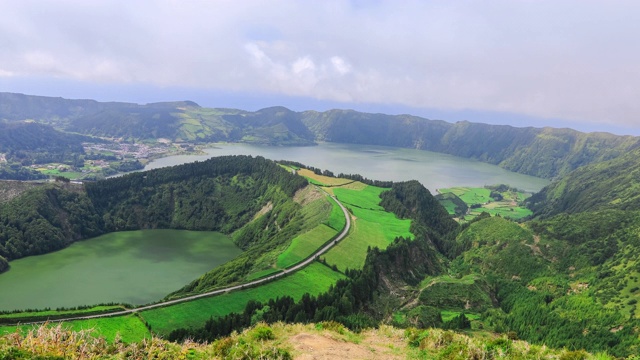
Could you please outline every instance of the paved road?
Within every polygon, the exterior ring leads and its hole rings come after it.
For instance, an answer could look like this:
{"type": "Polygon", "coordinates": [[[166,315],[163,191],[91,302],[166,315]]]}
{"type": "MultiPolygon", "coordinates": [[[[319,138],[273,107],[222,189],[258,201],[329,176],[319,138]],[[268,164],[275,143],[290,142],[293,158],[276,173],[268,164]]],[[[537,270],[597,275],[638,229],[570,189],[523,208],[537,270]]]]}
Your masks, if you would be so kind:
{"type": "MultiPolygon", "coordinates": [[[[326,252],[345,237],[349,232],[351,225],[351,218],[348,211],[340,201],[334,196],[328,195],[332,197],[341,208],[345,216],[346,224],[342,232],[332,241],[305,260],[279,273],[263,278],[246,283],[186,297],[154,304],[121,311],[94,315],[73,317],[50,320],[47,322],[57,322],[75,320],[93,319],[97,318],[119,316],[180,303],[206,297],[214,296],[228,292],[254,286],[271,281],[297,271],[305,267],[314,261],[320,255],[326,252]]],[[[38,321],[40,322],[20,323],[24,325],[44,323],[48,321],[38,321]]]]}

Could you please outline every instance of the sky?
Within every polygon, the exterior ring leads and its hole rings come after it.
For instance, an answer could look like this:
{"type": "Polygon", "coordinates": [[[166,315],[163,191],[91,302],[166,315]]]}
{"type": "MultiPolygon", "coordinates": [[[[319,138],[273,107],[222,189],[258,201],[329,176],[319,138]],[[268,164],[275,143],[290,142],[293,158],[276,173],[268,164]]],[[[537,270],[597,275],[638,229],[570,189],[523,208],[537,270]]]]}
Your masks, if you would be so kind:
{"type": "Polygon", "coordinates": [[[570,127],[583,131],[606,131],[619,134],[640,135],[640,0],[492,0],[478,1],[344,0],[272,0],[268,1],[110,0],[0,0],[0,91],[39,95],[142,103],[188,99],[208,107],[226,107],[252,110],[279,105],[298,111],[339,108],[393,114],[408,114],[454,122],[462,120],[518,126],[570,127]]]}

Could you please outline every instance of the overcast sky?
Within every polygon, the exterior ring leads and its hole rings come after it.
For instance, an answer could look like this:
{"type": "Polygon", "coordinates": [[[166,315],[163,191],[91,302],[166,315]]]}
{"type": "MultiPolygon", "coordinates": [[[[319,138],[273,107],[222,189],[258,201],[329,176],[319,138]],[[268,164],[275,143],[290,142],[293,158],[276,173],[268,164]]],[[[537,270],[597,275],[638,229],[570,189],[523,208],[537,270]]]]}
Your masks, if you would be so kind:
{"type": "Polygon", "coordinates": [[[392,113],[407,113],[452,121],[464,120],[522,126],[567,126],[587,131],[599,130],[640,135],[640,1],[590,0],[506,1],[390,1],[378,0],[331,1],[273,0],[200,1],[0,0],[0,91],[103,100],[142,102],[191,99],[204,106],[237,107],[249,110],[275,105],[287,106],[295,110],[341,108],[392,113]]]}

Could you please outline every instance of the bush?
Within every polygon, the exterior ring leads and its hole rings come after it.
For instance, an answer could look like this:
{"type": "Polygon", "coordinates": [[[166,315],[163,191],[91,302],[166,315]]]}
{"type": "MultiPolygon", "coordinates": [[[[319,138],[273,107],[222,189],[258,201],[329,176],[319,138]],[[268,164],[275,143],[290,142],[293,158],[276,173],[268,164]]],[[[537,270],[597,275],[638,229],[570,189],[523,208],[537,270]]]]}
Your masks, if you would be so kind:
{"type": "Polygon", "coordinates": [[[251,331],[251,335],[254,339],[263,341],[266,340],[273,340],[275,337],[273,333],[273,331],[269,326],[265,325],[258,325],[251,331]]]}

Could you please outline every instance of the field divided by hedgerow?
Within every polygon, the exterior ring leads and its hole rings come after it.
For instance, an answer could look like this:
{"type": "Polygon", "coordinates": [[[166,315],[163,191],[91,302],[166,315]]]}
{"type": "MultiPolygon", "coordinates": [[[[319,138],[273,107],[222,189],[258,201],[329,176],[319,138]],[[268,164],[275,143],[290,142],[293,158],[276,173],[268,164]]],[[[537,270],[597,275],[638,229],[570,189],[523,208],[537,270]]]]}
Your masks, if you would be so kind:
{"type": "Polygon", "coordinates": [[[367,254],[367,249],[375,247],[382,249],[386,248],[397,237],[413,237],[410,231],[411,221],[397,218],[394,213],[386,212],[380,205],[380,195],[385,189],[373,186],[367,186],[358,190],[354,188],[333,188],[334,194],[349,210],[353,216],[352,227],[348,236],[323,256],[329,265],[335,265],[341,270],[362,268],[367,254]]]}
{"type": "Polygon", "coordinates": [[[223,316],[233,312],[242,312],[249,300],[254,300],[265,302],[272,298],[287,296],[291,296],[297,301],[306,293],[316,295],[325,291],[333,284],[344,276],[326,266],[316,262],[299,271],[284,278],[253,288],[233,292],[213,297],[205,298],[142,312],[142,316],[156,333],[167,336],[173,329],[184,327],[201,327],[212,317],[223,316]]]}

